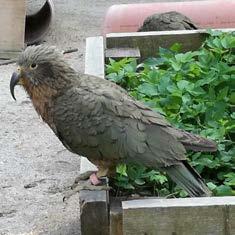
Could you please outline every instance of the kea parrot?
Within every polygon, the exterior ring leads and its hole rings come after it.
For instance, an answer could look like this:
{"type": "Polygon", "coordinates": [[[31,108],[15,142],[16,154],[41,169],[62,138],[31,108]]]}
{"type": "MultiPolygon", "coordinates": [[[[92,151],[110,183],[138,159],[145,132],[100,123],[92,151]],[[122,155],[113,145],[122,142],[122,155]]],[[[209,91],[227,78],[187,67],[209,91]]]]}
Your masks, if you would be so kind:
{"type": "MultiPolygon", "coordinates": [[[[112,175],[118,163],[131,163],[138,164],[165,172],[192,197],[210,195],[210,191],[200,176],[190,165],[186,159],[186,150],[214,152],[217,148],[213,141],[173,127],[163,116],[130,96],[125,90],[113,82],[97,77],[77,72],[67,64],[62,55],[55,47],[44,45],[28,46],[20,55],[18,61],[18,71],[13,73],[10,83],[10,91],[15,100],[14,87],[18,84],[22,85],[29,96],[37,112],[53,131],[66,148],[72,152],[86,157],[98,167],[98,172],[92,174],[98,178],[112,175]]],[[[92,179],[93,187],[97,181],[92,179]]]]}
{"type": "Polygon", "coordinates": [[[143,24],[138,30],[139,32],[156,31],[162,31],[181,30],[193,30],[197,29],[196,25],[187,17],[180,13],[173,11],[169,12],[161,13],[154,14],[148,17],[144,20],[143,24]]]}

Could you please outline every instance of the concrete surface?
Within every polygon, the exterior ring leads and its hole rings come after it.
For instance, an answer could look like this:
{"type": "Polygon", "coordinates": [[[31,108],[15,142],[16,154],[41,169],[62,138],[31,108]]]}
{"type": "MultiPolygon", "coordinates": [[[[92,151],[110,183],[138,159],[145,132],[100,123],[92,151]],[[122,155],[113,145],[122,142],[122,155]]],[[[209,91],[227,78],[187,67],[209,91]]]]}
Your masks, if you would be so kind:
{"type": "MultiPolygon", "coordinates": [[[[65,204],[62,200],[63,196],[67,191],[76,176],[79,172],[79,157],[72,154],[66,150],[54,135],[47,125],[42,122],[33,109],[29,99],[21,88],[16,88],[17,103],[12,99],[9,92],[9,83],[10,77],[16,66],[14,65],[0,66],[0,178],[0,235],[6,235],[31,234],[36,235],[40,234],[63,235],[76,235],[80,234],[78,195],[74,195],[65,204]]],[[[99,35],[101,31],[101,27],[106,9],[113,4],[139,2],[154,2],[152,1],[112,0],[108,1],[104,0],[55,0],[56,18],[51,31],[45,39],[49,44],[53,44],[62,49],[78,47],[78,52],[70,55],[65,55],[70,61],[72,66],[83,72],[84,64],[85,37],[99,35]]]]}

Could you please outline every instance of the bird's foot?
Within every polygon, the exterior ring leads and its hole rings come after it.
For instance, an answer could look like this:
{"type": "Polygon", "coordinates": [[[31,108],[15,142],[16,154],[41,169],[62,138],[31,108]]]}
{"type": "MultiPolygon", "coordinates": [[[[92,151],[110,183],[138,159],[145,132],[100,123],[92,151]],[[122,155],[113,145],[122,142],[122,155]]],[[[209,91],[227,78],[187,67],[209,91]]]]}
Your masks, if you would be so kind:
{"type": "Polygon", "coordinates": [[[96,173],[94,173],[90,175],[89,179],[92,185],[97,186],[101,185],[102,183],[102,179],[100,179],[98,178],[96,173]]]}
{"type": "Polygon", "coordinates": [[[79,182],[87,180],[89,180],[91,184],[96,186],[101,185],[106,183],[104,182],[103,182],[105,177],[101,177],[99,180],[99,178],[96,173],[97,172],[90,171],[86,171],[88,172],[85,172],[81,174],[77,177],[76,177],[74,182],[72,186],[71,185],[71,189],[76,188],[79,183],[79,182]]]}
{"type": "Polygon", "coordinates": [[[96,172],[93,171],[87,171],[83,173],[78,175],[75,179],[75,180],[72,186],[71,185],[71,189],[74,189],[79,183],[81,181],[89,180],[89,177],[96,172]]]}
{"type": "MultiPolygon", "coordinates": [[[[82,190],[96,191],[105,190],[110,190],[110,188],[108,185],[108,181],[106,177],[102,177],[99,179],[96,174],[96,173],[93,172],[91,175],[88,175],[88,173],[80,175],[76,178],[74,183],[71,187],[71,190],[64,196],[63,201],[65,201],[69,199],[69,198],[82,190]],[[86,179],[89,178],[89,180],[83,180],[86,179]]],[[[89,174],[91,173],[90,171],[89,174]]]]}

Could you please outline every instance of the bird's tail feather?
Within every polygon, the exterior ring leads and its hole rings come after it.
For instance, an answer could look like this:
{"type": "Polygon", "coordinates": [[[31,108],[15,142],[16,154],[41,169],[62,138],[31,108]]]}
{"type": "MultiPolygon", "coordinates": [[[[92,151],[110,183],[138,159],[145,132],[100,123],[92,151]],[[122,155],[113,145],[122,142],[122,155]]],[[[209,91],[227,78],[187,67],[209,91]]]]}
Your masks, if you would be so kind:
{"type": "Polygon", "coordinates": [[[213,152],[217,151],[217,146],[215,142],[206,138],[200,136],[183,130],[174,128],[170,128],[170,130],[171,134],[175,136],[184,146],[186,150],[190,150],[198,152],[213,152]]]}
{"type": "Polygon", "coordinates": [[[211,192],[203,181],[203,180],[197,172],[185,161],[183,161],[182,164],[169,166],[164,169],[166,172],[172,179],[175,182],[181,187],[192,197],[200,197],[211,196],[211,192]]]}

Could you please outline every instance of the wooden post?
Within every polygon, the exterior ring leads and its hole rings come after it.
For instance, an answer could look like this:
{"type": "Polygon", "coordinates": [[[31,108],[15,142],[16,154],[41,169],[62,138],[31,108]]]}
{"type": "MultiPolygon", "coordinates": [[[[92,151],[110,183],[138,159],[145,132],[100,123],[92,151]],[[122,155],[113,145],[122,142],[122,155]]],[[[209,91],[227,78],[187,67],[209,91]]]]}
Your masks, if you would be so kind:
{"type": "Polygon", "coordinates": [[[18,55],[18,54],[24,47],[25,22],[26,12],[25,0],[0,0],[0,25],[1,23],[0,30],[0,58],[9,59],[9,58],[13,58],[18,55]]]}
{"type": "Polygon", "coordinates": [[[81,229],[81,234],[84,235],[109,235],[109,218],[108,197],[108,192],[104,190],[99,191],[95,191],[83,190],[80,193],[80,207],[81,229]]]}
{"type": "Polygon", "coordinates": [[[110,198],[110,231],[110,235],[123,235],[122,214],[122,212],[121,199],[117,198],[110,198]]]}

